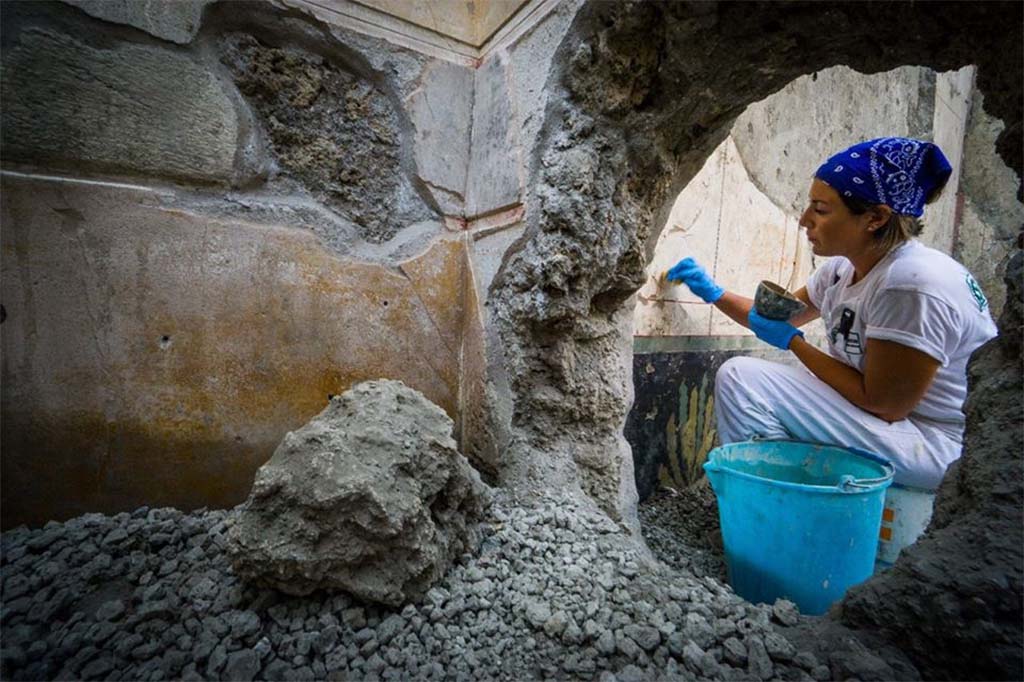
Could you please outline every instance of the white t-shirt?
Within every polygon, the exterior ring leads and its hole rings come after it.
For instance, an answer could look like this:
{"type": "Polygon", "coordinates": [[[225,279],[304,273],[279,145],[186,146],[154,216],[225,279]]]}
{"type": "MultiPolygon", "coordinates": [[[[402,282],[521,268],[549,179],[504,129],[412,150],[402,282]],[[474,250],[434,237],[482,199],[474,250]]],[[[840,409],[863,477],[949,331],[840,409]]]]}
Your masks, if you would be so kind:
{"type": "Polygon", "coordinates": [[[872,338],[891,341],[919,350],[938,360],[941,365],[930,387],[908,419],[929,421],[960,443],[966,419],[961,409],[967,393],[966,366],[973,351],[998,334],[985,297],[976,281],[963,266],[948,256],[915,240],[911,240],[890,251],[860,282],[850,285],[855,269],[847,259],[835,256],[813,273],[807,285],[810,300],[820,312],[832,356],[863,373],[865,340],[872,338]]]}

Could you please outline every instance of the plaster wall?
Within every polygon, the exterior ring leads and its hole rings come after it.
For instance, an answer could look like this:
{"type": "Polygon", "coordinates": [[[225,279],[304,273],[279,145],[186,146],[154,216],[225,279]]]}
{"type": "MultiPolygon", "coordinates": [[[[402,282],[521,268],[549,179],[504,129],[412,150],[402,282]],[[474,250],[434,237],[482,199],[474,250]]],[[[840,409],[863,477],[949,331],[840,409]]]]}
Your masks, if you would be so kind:
{"type": "Polygon", "coordinates": [[[408,109],[398,104],[430,63],[423,57],[348,34],[326,39],[314,23],[292,20],[265,29],[269,4],[245,6],[253,25],[236,24],[215,5],[208,7],[202,33],[192,13],[95,17],[104,7],[23,4],[4,7],[5,52],[3,142],[3,524],[38,524],[91,511],[114,512],[146,505],[230,507],[246,497],[256,468],[267,459],[287,431],[299,427],[354,382],[381,377],[402,379],[459,420],[465,292],[469,270],[465,235],[444,229],[443,214],[418,182],[408,109]],[[244,45],[244,60],[230,55],[227,46],[244,45]],[[320,124],[323,112],[337,109],[329,126],[320,124]]]}
{"type": "Polygon", "coordinates": [[[954,256],[963,263],[967,264],[987,296],[994,316],[1000,315],[1006,306],[1006,288],[1003,278],[1009,261],[1018,244],[1019,235],[1024,222],[1024,206],[1019,197],[1020,177],[995,154],[996,139],[1005,127],[1004,123],[986,113],[983,95],[975,90],[971,103],[966,132],[961,183],[960,221],[955,233],[954,256]]]}
{"type": "Polygon", "coordinates": [[[6,318],[3,324],[3,489],[5,523],[40,523],[92,511],[111,512],[144,505],[229,506],[246,497],[254,473],[284,436],[320,411],[331,396],[360,381],[386,376],[414,386],[453,417],[458,417],[463,311],[459,297],[466,278],[465,240],[458,236],[438,241],[424,253],[390,268],[336,256],[305,229],[210,216],[167,206],[167,190],[8,175],[3,175],[3,284],[6,318]]]}
{"type": "Polygon", "coordinates": [[[405,0],[356,0],[360,4],[371,7],[408,22],[474,46],[479,47],[528,0],[475,0],[468,2],[461,0],[436,0],[424,3],[409,2],[405,0]]]}
{"type": "MultiPolygon", "coordinates": [[[[543,87],[552,56],[579,3],[561,3],[471,65],[407,49],[408,37],[389,41],[333,24],[299,2],[285,16],[271,4],[191,2],[167,8],[72,2],[4,5],[3,140],[3,325],[3,525],[38,524],[91,511],[114,512],[149,505],[230,507],[246,497],[255,472],[286,434],[319,412],[330,396],[368,378],[398,378],[440,406],[454,419],[460,447],[485,474],[496,475],[511,416],[500,355],[487,337],[487,290],[525,221],[524,178],[548,94],[543,87]]],[[[494,2],[472,9],[476,29],[493,30],[521,3],[494,2]]]]}
{"type": "Polygon", "coordinates": [[[743,336],[750,333],[698,298],[683,284],[661,281],[660,276],[683,256],[693,256],[726,289],[750,296],[762,278],[799,287],[811,270],[812,258],[799,232],[796,218],[778,207],[751,182],[733,138],[729,136],[713,153],[698,174],[677,198],[648,268],[646,281],[639,293],[634,319],[634,335],[643,337],[700,335],[743,336]]]}
{"type": "MultiPolygon", "coordinates": [[[[864,75],[842,66],[799,78],[774,95],[750,106],[735,122],[730,133],[677,198],[654,251],[634,315],[635,336],[751,335],[689,292],[685,285],[659,282],[660,275],[686,254],[693,257],[725,288],[751,297],[759,281],[766,278],[795,290],[804,285],[809,275],[823,260],[812,255],[798,223],[810,181],[818,164],[832,153],[861,140],[890,135],[912,136],[937,142],[955,169],[944,194],[926,210],[921,241],[947,253],[953,253],[959,220],[960,176],[973,87],[974,67],[938,74],[919,67],[903,67],[883,74],[864,75]]],[[[987,269],[986,258],[979,253],[966,261],[967,267],[987,269]]],[[[993,226],[976,226],[971,234],[992,236],[993,226]]]]}

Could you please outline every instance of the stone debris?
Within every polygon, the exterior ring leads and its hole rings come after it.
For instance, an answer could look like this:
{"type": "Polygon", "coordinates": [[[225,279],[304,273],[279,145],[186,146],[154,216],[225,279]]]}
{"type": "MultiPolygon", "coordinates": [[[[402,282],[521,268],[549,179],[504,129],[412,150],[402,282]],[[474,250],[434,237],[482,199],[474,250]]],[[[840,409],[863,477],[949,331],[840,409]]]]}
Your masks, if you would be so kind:
{"type": "Polygon", "coordinates": [[[795,604],[788,600],[780,599],[773,606],[773,617],[776,621],[785,626],[795,626],[799,621],[799,612],[795,604]]]}
{"type": "Polygon", "coordinates": [[[705,477],[684,490],[661,488],[639,508],[643,537],[658,559],[675,568],[688,571],[699,577],[712,577],[721,582],[726,582],[726,568],[723,557],[716,499],[705,477]]]}
{"type": "Polygon", "coordinates": [[[772,619],[792,606],[750,605],[714,578],[644,561],[634,539],[604,515],[548,506],[517,507],[499,495],[475,530],[478,546],[467,548],[441,580],[413,602],[394,608],[359,600],[345,593],[292,596],[240,580],[227,556],[225,538],[245,510],[190,512],[151,508],[110,516],[91,514],[36,530],[17,528],[0,536],[4,599],[1,610],[3,679],[173,679],[194,680],[373,679],[520,680],[566,678],[587,680],[714,679],[830,679],[829,666],[847,679],[883,676],[888,669],[878,658],[830,657],[790,644],[772,619]],[[118,528],[127,534],[122,547],[114,552],[100,542],[118,528]],[[175,570],[159,572],[171,561],[175,570]]]}
{"type": "Polygon", "coordinates": [[[257,473],[250,497],[240,510],[228,532],[227,552],[237,575],[294,595],[306,595],[318,590],[342,590],[366,600],[396,606],[423,595],[445,573],[453,560],[479,543],[476,526],[488,499],[488,490],[452,439],[453,422],[440,408],[398,380],[366,381],[333,398],[326,409],[296,432],[288,433],[270,460],[257,473]]]}

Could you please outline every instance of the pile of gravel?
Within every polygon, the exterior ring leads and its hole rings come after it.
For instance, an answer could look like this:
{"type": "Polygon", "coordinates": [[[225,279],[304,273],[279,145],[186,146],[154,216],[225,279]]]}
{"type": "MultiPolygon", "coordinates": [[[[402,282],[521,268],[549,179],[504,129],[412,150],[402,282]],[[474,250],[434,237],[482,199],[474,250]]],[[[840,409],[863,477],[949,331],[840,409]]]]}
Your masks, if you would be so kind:
{"type": "Polygon", "coordinates": [[[499,498],[481,529],[484,540],[476,557],[465,555],[421,601],[396,610],[360,603],[345,595],[293,597],[243,584],[232,572],[223,549],[235,511],[198,511],[187,515],[172,509],[143,509],[114,516],[91,514],[36,530],[16,529],[2,535],[2,673],[4,679],[229,679],[234,680],[391,679],[517,680],[545,678],[616,680],[662,679],[825,680],[831,672],[808,651],[797,651],[777,625],[794,625],[803,620],[789,602],[755,606],[745,602],[718,581],[652,561],[630,536],[602,515],[549,507],[516,508],[499,498]]]}
{"type": "Polygon", "coordinates": [[[701,479],[685,489],[661,488],[639,506],[643,537],[652,551],[659,560],[678,570],[688,571],[698,577],[712,577],[724,583],[727,579],[724,559],[716,498],[706,478],[701,479]]]}

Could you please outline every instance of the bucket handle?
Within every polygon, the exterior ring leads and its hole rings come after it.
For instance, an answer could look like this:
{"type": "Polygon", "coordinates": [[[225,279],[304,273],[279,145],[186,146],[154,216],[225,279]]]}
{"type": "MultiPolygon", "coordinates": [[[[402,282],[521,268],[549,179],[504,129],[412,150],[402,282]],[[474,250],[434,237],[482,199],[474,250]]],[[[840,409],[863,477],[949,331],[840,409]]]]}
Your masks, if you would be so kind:
{"type": "Polygon", "coordinates": [[[869,479],[856,479],[850,475],[845,475],[840,478],[839,488],[853,488],[866,489],[873,488],[889,480],[891,476],[869,479]]]}
{"type": "Polygon", "coordinates": [[[841,477],[838,487],[847,489],[851,488],[864,489],[875,487],[892,479],[895,470],[890,460],[879,455],[856,447],[842,446],[834,444],[824,443],[794,439],[778,439],[766,438],[760,435],[755,435],[749,440],[754,441],[769,441],[797,443],[815,446],[844,448],[882,465],[886,471],[891,472],[884,476],[870,479],[856,479],[851,475],[845,475],[841,477]]]}

